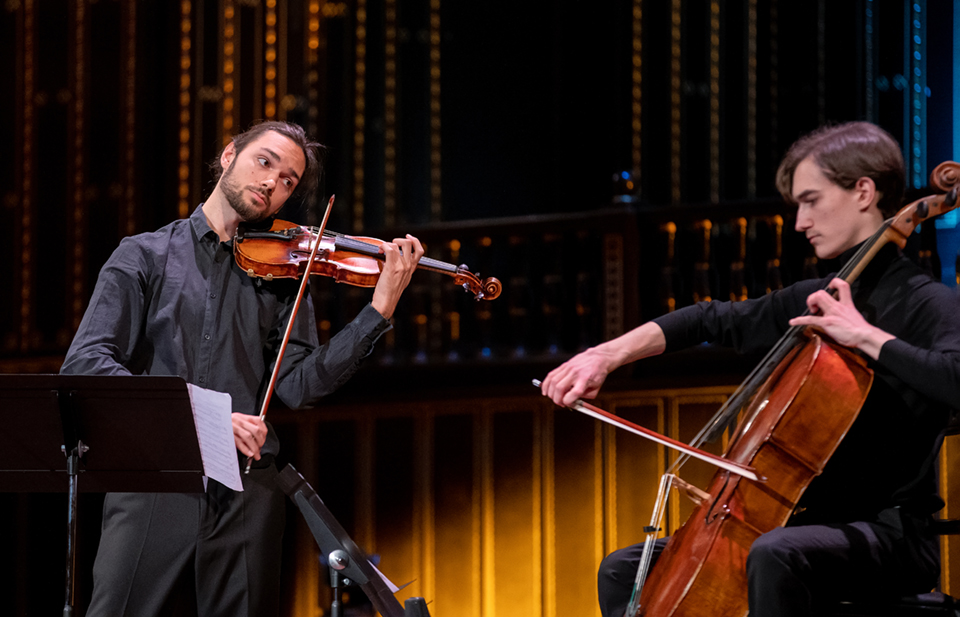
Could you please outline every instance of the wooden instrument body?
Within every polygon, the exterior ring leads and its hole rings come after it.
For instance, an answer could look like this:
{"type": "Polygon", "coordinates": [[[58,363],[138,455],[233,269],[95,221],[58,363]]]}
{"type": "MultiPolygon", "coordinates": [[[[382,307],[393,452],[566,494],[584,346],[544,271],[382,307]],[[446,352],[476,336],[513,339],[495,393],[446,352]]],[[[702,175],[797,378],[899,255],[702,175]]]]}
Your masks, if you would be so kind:
{"type": "Polygon", "coordinates": [[[761,535],[786,523],[808,485],[821,471],[857,417],[874,378],[861,356],[812,334],[805,344],[797,346],[758,392],[742,416],[748,419],[740,426],[724,457],[755,469],[766,482],[754,482],[722,470],[715,475],[709,488],[710,499],[695,508],[687,522],[672,536],[643,587],[640,615],[647,617],[737,616],[747,614],[746,560],[753,542],[761,535]]]}

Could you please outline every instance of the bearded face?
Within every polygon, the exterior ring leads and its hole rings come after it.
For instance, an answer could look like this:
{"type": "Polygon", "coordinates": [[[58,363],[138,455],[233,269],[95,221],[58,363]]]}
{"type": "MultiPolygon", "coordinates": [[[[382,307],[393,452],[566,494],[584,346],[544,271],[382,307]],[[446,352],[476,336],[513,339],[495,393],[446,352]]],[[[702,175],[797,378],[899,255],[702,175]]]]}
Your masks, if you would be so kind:
{"type": "Polygon", "coordinates": [[[294,192],[305,167],[305,156],[303,151],[293,140],[274,131],[267,131],[248,143],[238,152],[233,142],[226,147],[221,155],[221,164],[225,167],[215,191],[229,206],[240,220],[249,223],[261,221],[276,213],[294,192]]]}
{"type": "Polygon", "coordinates": [[[220,187],[223,194],[230,205],[234,209],[244,222],[252,223],[261,221],[269,216],[271,212],[270,207],[271,196],[259,187],[253,184],[242,186],[236,177],[235,170],[237,160],[235,157],[220,179],[220,187]],[[258,200],[257,195],[262,201],[258,200]]]}

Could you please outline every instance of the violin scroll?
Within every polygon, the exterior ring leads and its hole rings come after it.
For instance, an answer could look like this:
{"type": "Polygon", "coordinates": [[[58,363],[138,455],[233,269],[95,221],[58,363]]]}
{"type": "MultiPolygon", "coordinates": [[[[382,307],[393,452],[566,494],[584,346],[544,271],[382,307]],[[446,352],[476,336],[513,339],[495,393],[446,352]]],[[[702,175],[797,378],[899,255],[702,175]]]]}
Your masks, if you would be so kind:
{"type": "Polygon", "coordinates": [[[455,282],[460,285],[468,292],[474,294],[475,300],[494,300],[501,294],[502,288],[501,282],[496,277],[489,277],[481,280],[478,276],[470,272],[467,265],[460,265],[457,269],[457,274],[454,275],[455,282]]]}

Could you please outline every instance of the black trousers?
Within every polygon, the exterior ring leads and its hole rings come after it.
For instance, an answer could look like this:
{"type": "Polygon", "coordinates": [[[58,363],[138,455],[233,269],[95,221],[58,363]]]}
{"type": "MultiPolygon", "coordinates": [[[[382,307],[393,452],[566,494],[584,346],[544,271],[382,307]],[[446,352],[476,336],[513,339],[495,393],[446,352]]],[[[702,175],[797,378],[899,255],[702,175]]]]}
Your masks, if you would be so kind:
{"type": "MultiPolygon", "coordinates": [[[[747,562],[749,617],[808,617],[819,609],[844,599],[897,597],[908,594],[927,592],[936,585],[939,574],[939,539],[930,531],[929,516],[914,516],[893,508],[882,512],[872,521],[842,524],[790,526],[776,529],[759,537],[752,545],[747,562]]],[[[601,612],[604,617],[623,617],[632,591],[643,543],[612,552],[602,561],[598,574],[598,589],[601,612]]],[[[658,556],[668,540],[657,540],[654,556],[658,556]]]]}
{"type": "Polygon", "coordinates": [[[249,475],[242,476],[244,491],[237,493],[210,479],[206,494],[162,494],[126,493],[108,494],[105,499],[101,540],[94,566],[94,585],[92,601],[87,613],[88,617],[148,617],[165,615],[236,616],[276,616],[279,611],[279,584],[285,497],[275,483],[276,468],[271,461],[268,466],[252,469],[249,475]]]}

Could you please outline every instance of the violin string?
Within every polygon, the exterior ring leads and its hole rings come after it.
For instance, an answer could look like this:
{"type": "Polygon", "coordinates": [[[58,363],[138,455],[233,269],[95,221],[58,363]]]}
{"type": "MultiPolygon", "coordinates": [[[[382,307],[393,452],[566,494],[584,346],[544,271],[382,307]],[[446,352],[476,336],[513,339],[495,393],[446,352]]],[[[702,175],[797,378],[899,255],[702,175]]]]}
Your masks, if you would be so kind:
{"type": "MultiPolygon", "coordinates": [[[[384,257],[377,245],[353,238],[349,237],[337,232],[329,230],[324,230],[324,237],[333,238],[338,247],[382,260],[384,257]]],[[[429,258],[424,256],[419,260],[419,265],[428,268],[440,271],[446,273],[459,273],[461,269],[457,266],[447,263],[429,258]]],[[[313,233],[317,232],[315,227],[307,227],[313,233]]]]}

